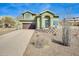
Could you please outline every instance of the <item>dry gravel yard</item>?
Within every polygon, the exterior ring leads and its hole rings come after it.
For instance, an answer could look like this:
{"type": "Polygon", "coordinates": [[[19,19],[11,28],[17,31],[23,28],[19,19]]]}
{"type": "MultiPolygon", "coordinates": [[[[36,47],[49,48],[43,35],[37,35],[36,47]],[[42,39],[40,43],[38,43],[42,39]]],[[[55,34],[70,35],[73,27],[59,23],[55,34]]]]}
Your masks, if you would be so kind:
{"type": "Polygon", "coordinates": [[[0,35],[2,35],[15,30],[17,29],[13,28],[0,28],[0,35]]]}
{"type": "Polygon", "coordinates": [[[61,55],[62,57],[62,55],[67,56],[74,56],[72,55],[77,56],[79,56],[79,28],[77,27],[73,28],[75,27],[70,27],[70,32],[69,30],[70,34],[70,40],[71,38],[70,42],[70,46],[64,46],[61,44],[54,42],[52,41],[55,40],[61,42],[62,42],[62,30],[61,29],[57,29],[59,30],[55,33],[57,34],[52,33],[37,31],[35,31],[35,32],[31,39],[30,43],[29,43],[27,48],[26,49],[24,53],[24,56],[30,56],[28,55],[33,56],[57,56],[61,55]]]}

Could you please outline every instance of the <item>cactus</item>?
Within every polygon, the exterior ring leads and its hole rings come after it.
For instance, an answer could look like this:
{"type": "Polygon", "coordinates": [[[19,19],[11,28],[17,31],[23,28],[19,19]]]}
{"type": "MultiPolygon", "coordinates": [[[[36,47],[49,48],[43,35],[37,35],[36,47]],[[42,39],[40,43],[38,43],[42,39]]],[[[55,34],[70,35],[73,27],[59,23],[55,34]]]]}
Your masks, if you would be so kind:
{"type": "Polygon", "coordinates": [[[65,46],[69,46],[70,41],[69,36],[69,27],[68,22],[64,19],[63,29],[63,33],[62,37],[63,43],[65,46]]]}

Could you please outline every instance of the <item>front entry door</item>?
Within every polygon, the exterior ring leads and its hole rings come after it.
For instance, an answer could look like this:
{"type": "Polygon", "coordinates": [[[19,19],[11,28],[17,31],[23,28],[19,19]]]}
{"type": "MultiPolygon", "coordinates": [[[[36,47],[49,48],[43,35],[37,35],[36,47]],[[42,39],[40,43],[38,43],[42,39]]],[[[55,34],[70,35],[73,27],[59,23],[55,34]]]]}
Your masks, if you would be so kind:
{"type": "Polygon", "coordinates": [[[50,25],[50,20],[45,20],[45,28],[48,28],[50,25]]]}

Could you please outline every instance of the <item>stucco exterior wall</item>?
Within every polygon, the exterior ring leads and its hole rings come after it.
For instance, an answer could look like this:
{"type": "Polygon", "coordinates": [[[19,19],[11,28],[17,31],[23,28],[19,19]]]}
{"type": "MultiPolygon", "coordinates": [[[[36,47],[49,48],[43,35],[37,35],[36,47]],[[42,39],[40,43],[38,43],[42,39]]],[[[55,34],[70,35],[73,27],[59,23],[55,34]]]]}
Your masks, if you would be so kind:
{"type": "Polygon", "coordinates": [[[59,27],[60,23],[59,25],[59,19],[57,18],[53,18],[53,27],[59,27]],[[54,25],[54,21],[58,22],[56,23],[58,24],[54,25]]]}
{"type": "Polygon", "coordinates": [[[53,15],[49,13],[45,13],[41,15],[41,19],[42,21],[41,20],[42,24],[42,28],[45,28],[45,16],[49,16],[50,17],[49,22],[50,20],[50,25],[52,28],[53,24],[53,15]]]}
{"type": "Polygon", "coordinates": [[[37,29],[40,29],[41,28],[40,24],[41,26],[41,20],[39,16],[37,19],[37,24],[36,22],[37,29]]]}
{"type": "MultiPolygon", "coordinates": [[[[52,27],[55,27],[55,25],[54,25],[54,21],[56,21],[59,22],[59,19],[54,17],[55,15],[49,12],[45,12],[37,15],[35,14],[35,15],[31,14],[31,13],[24,13],[24,14],[22,14],[21,18],[24,18],[19,20],[23,20],[23,21],[20,21],[21,24],[21,28],[22,28],[22,23],[33,23],[34,22],[36,23],[36,27],[37,29],[48,29],[50,27],[52,28],[52,27]],[[49,17],[49,19],[46,19],[46,17],[45,16],[48,16],[49,17]],[[48,23],[45,22],[49,22],[50,24],[48,25],[48,23]],[[48,21],[45,20],[48,20],[48,21]],[[22,17],[22,16],[24,16],[22,17]],[[31,20],[29,21],[29,20],[31,20]],[[25,20],[25,21],[24,20],[25,20]],[[23,21],[24,21],[24,22],[23,21]]],[[[58,24],[57,26],[59,25],[59,23],[58,24]]]]}
{"type": "Polygon", "coordinates": [[[35,20],[36,15],[32,15],[31,13],[25,13],[21,15],[20,18],[22,20],[35,20]]]}

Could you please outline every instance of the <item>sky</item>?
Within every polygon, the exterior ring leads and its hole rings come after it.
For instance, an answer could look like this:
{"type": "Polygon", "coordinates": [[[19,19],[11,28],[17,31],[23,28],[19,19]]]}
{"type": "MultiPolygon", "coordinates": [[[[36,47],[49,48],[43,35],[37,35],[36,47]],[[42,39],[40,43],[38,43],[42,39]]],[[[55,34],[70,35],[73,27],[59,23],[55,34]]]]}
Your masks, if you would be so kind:
{"type": "Polygon", "coordinates": [[[51,12],[55,14],[61,18],[70,17],[68,16],[73,17],[79,17],[79,4],[77,3],[69,3],[71,4],[65,3],[0,3],[0,16],[12,16],[16,17],[20,15],[22,15],[20,14],[26,11],[31,11],[33,13],[39,14],[44,11],[46,10],[50,10],[51,12]]]}

